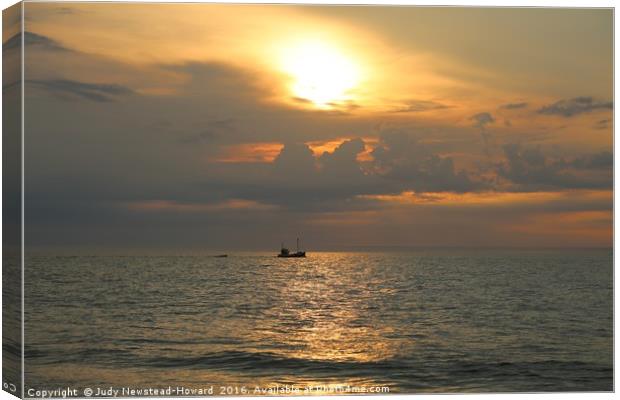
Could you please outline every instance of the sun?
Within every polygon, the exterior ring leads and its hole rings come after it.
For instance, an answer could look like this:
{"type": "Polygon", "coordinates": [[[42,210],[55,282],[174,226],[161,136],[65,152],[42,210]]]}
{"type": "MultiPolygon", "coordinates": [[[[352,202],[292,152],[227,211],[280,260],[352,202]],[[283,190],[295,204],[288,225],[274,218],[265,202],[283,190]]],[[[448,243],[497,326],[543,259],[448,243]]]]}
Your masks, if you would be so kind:
{"type": "Polygon", "coordinates": [[[291,79],[290,90],[295,98],[308,101],[321,108],[330,108],[339,104],[353,100],[353,91],[359,83],[360,75],[358,66],[337,49],[323,42],[305,42],[294,46],[284,52],[282,59],[282,69],[291,79]]]}

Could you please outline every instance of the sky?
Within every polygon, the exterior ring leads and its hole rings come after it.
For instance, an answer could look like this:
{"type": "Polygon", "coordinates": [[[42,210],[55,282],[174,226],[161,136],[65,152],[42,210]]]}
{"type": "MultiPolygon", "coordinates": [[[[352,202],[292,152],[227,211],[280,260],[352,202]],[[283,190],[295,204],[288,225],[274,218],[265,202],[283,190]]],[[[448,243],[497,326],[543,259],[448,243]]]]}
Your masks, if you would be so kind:
{"type": "MultiPolygon", "coordinates": [[[[298,236],[307,251],[394,247],[606,247],[612,245],[613,142],[613,17],[611,9],[475,8],[178,4],[25,3],[25,92],[26,244],[30,249],[52,252],[189,252],[219,250],[278,250],[282,240],[292,245],[298,236]]],[[[14,34],[5,27],[3,53],[14,57],[20,48],[14,34]]]]}

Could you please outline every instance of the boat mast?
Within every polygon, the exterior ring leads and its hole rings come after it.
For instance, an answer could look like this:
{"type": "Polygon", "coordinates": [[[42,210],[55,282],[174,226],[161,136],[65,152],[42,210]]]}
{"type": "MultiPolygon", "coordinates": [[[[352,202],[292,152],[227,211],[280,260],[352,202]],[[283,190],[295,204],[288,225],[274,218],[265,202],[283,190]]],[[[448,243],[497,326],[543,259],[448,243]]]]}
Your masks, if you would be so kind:
{"type": "Polygon", "coordinates": [[[299,238],[297,238],[297,252],[299,252],[299,238]]]}

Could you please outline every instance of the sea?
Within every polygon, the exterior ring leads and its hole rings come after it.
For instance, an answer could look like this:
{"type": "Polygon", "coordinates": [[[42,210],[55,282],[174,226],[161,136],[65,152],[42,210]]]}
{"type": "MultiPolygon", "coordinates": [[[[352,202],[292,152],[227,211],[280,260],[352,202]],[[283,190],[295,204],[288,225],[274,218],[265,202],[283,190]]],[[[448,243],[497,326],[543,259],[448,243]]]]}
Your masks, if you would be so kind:
{"type": "Polygon", "coordinates": [[[613,250],[430,250],[394,252],[308,252],[308,258],[281,259],[270,253],[230,253],[227,258],[204,256],[27,256],[25,274],[25,395],[31,397],[64,388],[95,397],[150,395],[277,395],[426,393],[479,393],[613,390],[613,250]]]}

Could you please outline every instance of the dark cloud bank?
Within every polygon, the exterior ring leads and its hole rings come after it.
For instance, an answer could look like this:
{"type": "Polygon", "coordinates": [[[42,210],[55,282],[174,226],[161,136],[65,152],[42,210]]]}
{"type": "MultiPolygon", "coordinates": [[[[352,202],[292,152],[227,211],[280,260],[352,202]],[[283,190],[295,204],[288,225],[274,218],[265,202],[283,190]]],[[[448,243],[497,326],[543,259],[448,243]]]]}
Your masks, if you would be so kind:
{"type": "Polygon", "coordinates": [[[517,103],[510,103],[500,106],[501,109],[513,110],[518,109],[523,109],[528,107],[528,103],[526,102],[521,102],[517,103]]]}
{"type": "Polygon", "coordinates": [[[571,117],[579,114],[588,113],[597,110],[613,110],[613,102],[607,101],[597,101],[591,97],[582,96],[569,99],[564,99],[548,105],[544,106],[538,110],[538,114],[553,115],[557,115],[565,117],[571,117]]]}
{"type": "Polygon", "coordinates": [[[577,157],[569,161],[562,159],[552,159],[546,155],[538,148],[529,148],[514,144],[508,144],[503,147],[507,162],[498,167],[498,174],[516,184],[520,190],[534,190],[547,188],[560,189],[611,189],[613,185],[613,153],[605,152],[577,157]]]}
{"type": "Polygon", "coordinates": [[[52,80],[28,80],[27,83],[40,87],[55,95],[62,97],[70,96],[97,102],[108,102],[115,101],[118,96],[125,96],[135,93],[131,89],[125,86],[116,84],[102,84],[88,83],[63,79],[54,79],[52,80]]]}
{"type": "MultiPolygon", "coordinates": [[[[32,50],[33,48],[54,51],[71,51],[56,41],[45,36],[33,32],[25,31],[23,33],[23,40],[24,44],[27,48],[32,50]]],[[[21,48],[22,42],[22,34],[18,33],[3,43],[3,51],[7,51],[21,48]]]]}

